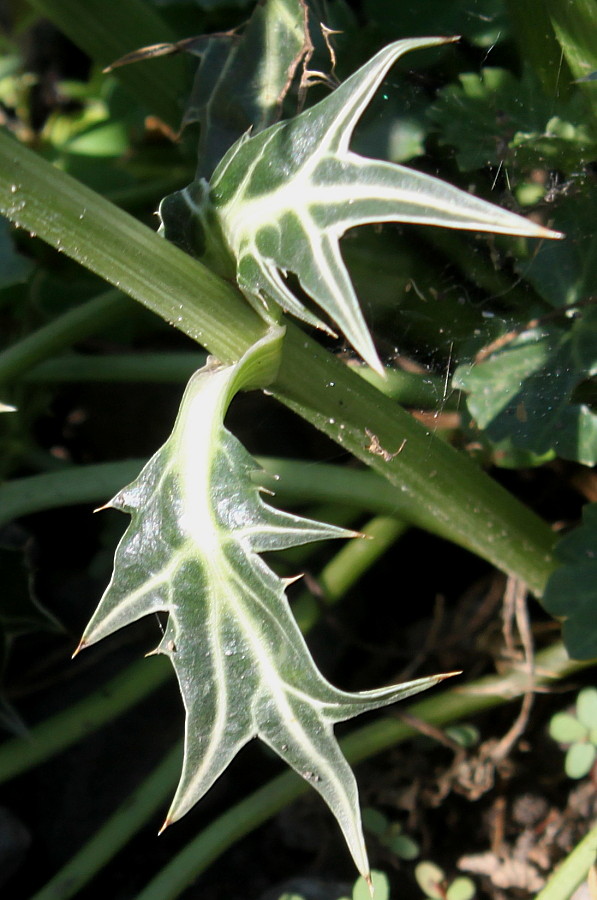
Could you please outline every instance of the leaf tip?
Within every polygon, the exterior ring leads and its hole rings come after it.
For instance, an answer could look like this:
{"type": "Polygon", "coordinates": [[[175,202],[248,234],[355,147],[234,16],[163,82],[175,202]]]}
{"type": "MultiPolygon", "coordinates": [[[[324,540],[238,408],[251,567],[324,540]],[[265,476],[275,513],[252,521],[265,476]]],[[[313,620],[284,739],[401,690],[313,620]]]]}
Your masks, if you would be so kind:
{"type": "Polygon", "coordinates": [[[85,649],[87,646],[87,642],[82,638],[79,643],[72,655],[70,659],[73,659],[79,654],[81,650],[85,649]]]}
{"type": "Polygon", "coordinates": [[[438,683],[439,683],[449,678],[455,677],[463,674],[463,670],[456,670],[446,673],[441,673],[435,676],[438,683]]]}
{"type": "Polygon", "coordinates": [[[169,817],[167,817],[158,832],[158,836],[162,835],[165,830],[172,824],[173,820],[169,817]]]}

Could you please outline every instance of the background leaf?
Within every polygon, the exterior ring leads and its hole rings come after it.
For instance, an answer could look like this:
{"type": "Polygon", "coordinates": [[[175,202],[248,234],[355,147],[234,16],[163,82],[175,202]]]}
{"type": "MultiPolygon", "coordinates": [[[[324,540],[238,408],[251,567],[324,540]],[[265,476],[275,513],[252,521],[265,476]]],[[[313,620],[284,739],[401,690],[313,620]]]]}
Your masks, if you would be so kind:
{"type": "Polygon", "coordinates": [[[597,504],[593,503],[584,508],[582,525],[563,537],[557,545],[557,552],[563,564],[554,571],[548,582],[543,600],[544,607],[553,615],[563,619],[563,635],[565,644],[571,657],[579,659],[589,659],[597,657],[597,621],[595,614],[597,603],[597,561],[595,550],[597,543],[597,504]]]}
{"type": "Polygon", "coordinates": [[[489,359],[478,364],[460,366],[455,373],[452,386],[468,392],[468,408],[478,427],[483,429],[493,443],[509,439],[514,446],[541,456],[553,450],[562,457],[591,465],[597,462],[597,416],[593,408],[585,403],[574,402],[573,395],[579,383],[597,373],[597,308],[586,309],[568,331],[553,327],[533,328],[526,331],[489,359]]]}

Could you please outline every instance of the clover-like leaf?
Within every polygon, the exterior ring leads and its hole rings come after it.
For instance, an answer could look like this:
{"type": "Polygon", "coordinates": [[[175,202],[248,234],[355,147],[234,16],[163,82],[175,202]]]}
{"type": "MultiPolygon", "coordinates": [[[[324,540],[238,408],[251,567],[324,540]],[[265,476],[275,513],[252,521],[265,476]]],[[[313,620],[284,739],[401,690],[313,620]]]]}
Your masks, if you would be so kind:
{"type": "MultiPolygon", "coordinates": [[[[396,164],[362,157],[348,149],[354,127],[391,65],[406,51],[447,43],[451,37],[403,39],[383,49],[326,98],[294,118],[276,124],[253,136],[246,135],[233,145],[217,167],[210,183],[198,182],[178,194],[178,206],[185,202],[196,217],[197,229],[212,259],[218,259],[212,248],[219,240],[225,245],[236,270],[237,283],[247,298],[267,318],[276,319],[275,304],[315,327],[334,332],[309,311],[286,278],[294,272],[304,292],[323,309],[365,361],[381,373],[382,369],[339,248],[339,239],[349,228],[366,223],[395,221],[537,237],[553,237],[555,233],[460,190],[440,180],[396,164]]],[[[172,219],[172,199],[167,197],[167,205],[172,219]]],[[[225,275],[221,251],[218,266],[225,275]]]]}
{"type": "Polygon", "coordinates": [[[225,368],[209,365],[195,374],[187,387],[172,434],[133,483],[121,491],[108,505],[130,513],[132,520],[117,549],[113,577],[82,639],[81,646],[89,645],[147,614],[160,611],[168,612],[168,624],[156,652],[169,656],[177,675],[186,711],[185,750],[182,777],[166,822],[180,818],[201,798],[244,745],[257,735],[320,792],[339,822],[359,871],[368,874],[355,779],[332,732],[335,723],[426,689],[446,676],[431,677],[363,693],[349,693],[336,689],[319,672],[291,612],[285,593],[287,582],[275,575],[258,554],[320,540],[353,536],[352,532],[281,512],[264,503],[253,476],[258,466],[222,424],[231,395],[255,376],[262,355],[271,351],[271,335],[254,346],[239,363],[225,368]]]}

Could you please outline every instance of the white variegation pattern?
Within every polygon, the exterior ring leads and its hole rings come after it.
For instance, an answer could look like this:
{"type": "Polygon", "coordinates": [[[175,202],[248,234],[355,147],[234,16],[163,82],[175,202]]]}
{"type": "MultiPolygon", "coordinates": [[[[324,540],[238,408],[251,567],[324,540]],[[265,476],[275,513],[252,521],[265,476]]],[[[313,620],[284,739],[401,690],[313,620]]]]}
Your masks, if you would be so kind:
{"type": "Polygon", "coordinates": [[[113,577],[83,636],[81,648],[150,613],[168,612],[168,625],[156,652],[168,655],[175,669],[186,710],[185,747],[182,777],[166,822],[178,819],[203,796],[245,743],[258,736],[321,793],[339,822],[360,873],[369,874],[355,779],[332,732],[335,723],[426,689],[446,676],[430,677],[363,693],[349,693],[336,689],[318,671],[285,597],[286,582],[270,570],[258,554],[329,538],[353,537],[353,532],[281,512],[264,503],[252,478],[258,466],[222,424],[232,394],[248,382],[254,384],[261,354],[271,353],[272,335],[253,347],[238,364],[227,367],[207,366],[194,375],[188,386],[171,436],[132,484],[122,490],[108,505],[131,514],[132,520],[117,549],[113,577]]]}
{"type": "Polygon", "coordinates": [[[339,239],[348,228],[367,223],[394,221],[534,237],[558,237],[553,232],[430,176],[405,167],[359,156],[348,149],[354,127],[392,64],[405,52],[448,42],[450,37],[403,39],[386,47],[322,101],[296,117],[276,124],[250,137],[248,133],[233,145],[217,167],[209,185],[197,183],[176,195],[178,204],[187,204],[207,242],[223,241],[236,267],[237,282],[248,299],[267,318],[275,319],[276,304],[309,324],[332,331],[306,308],[285,277],[294,272],[302,288],[329,317],[368,364],[379,371],[383,371],[339,250],[339,239]]]}

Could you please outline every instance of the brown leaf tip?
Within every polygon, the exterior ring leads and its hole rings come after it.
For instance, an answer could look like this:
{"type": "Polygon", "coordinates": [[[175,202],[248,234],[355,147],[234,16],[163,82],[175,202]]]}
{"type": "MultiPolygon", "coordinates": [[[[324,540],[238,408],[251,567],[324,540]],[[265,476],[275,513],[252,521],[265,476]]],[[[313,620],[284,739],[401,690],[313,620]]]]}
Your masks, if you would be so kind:
{"type": "Polygon", "coordinates": [[[73,653],[71,657],[71,659],[73,659],[79,654],[81,650],[85,649],[87,645],[86,641],[82,638],[81,640],[73,653]]]}
{"type": "Polygon", "coordinates": [[[168,818],[166,818],[166,819],[158,832],[158,836],[159,836],[172,824],[172,820],[168,818]]]}

